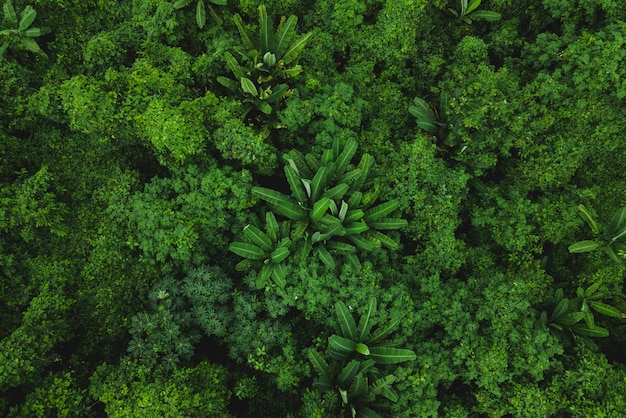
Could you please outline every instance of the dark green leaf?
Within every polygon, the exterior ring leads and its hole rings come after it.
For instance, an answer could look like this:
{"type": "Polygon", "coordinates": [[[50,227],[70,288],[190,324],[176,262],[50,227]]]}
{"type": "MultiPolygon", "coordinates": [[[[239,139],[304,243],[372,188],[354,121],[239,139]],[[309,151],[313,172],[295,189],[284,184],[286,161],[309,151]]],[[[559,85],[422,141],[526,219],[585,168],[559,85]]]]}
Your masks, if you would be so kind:
{"type": "Polygon", "coordinates": [[[357,341],[356,334],[357,329],[356,324],[348,307],[342,302],[338,301],[335,305],[337,316],[342,334],[344,337],[349,338],[354,341],[357,341]]]}
{"type": "Polygon", "coordinates": [[[373,359],[376,363],[381,364],[394,364],[407,361],[412,361],[416,359],[416,354],[412,350],[395,348],[393,347],[370,347],[370,353],[369,358],[373,359]]]}

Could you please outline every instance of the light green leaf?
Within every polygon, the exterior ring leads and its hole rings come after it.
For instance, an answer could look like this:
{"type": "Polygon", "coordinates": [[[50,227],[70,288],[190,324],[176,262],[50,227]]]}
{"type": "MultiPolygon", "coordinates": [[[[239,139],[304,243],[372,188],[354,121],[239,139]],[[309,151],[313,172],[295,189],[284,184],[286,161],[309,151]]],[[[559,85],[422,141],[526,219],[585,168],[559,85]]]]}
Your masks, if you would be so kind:
{"type": "Polygon", "coordinates": [[[337,266],[334,259],[328,251],[322,246],[321,246],[315,249],[315,251],[319,258],[328,268],[333,269],[337,266]]]}
{"type": "Polygon", "coordinates": [[[37,43],[33,39],[29,38],[21,38],[21,43],[30,51],[36,53],[38,53],[43,52],[42,51],[37,43]]]}
{"type": "Polygon", "coordinates": [[[6,0],[6,1],[3,6],[4,16],[5,20],[12,26],[15,27],[18,23],[17,16],[11,0],[6,0]]]}
{"type": "Polygon", "coordinates": [[[335,304],[335,307],[341,331],[344,337],[349,338],[354,341],[358,340],[357,339],[357,329],[356,324],[353,317],[348,308],[343,302],[339,301],[335,304]]]}
{"type": "Polygon", "coordinates": [[[356,152],[358,148],[358,144],[356,140],[352,139],[348,139],[345,144],[341,153],[336,159],[337,166],[336,171],[337,175],[342,175],[347,169],[348,165],[352,159],[356,152]]]}
{"type": "Polygon", "coordinates": [[[254,244],[267,251],[271,251],[273,248],[272,242],[270,238],[258,228],[253,225],[249,224],[244,227],[243,231],[247,238],[254,244]]]}
{"type": "Polygon", "coordinates": [[[589,302],[592,309],[601,314],[611,317],[619,318],[623,317],[623,313],[616,308],[608,304],[600,302],[589,302]]]}
{"type": "Polygon", "coordinates": [[[243,89],[244,93],[247,93],[253,95],[254,97],[258,97],[258,92],[256,87],[253,82],[249,79],[245,77],[241,77],[240,81],[241,85],[242,90],[243,89]]]}
{"type": "Polygon", "coordinates": [[[366,222],[375,221],[391,213],[399,207],[399,203],[396,199],[380,204],[374,207],[367,210],[365,214],[364,218],[366,222]]]}
{"type": "Polygon", "coordinates": [[[284,247],[280,247],[273,251],[270,256],[272,263],[277,264],[281,263],[283,261],[289,256],[290,252],[289,248],[284,247]]]}
{"type": "Polygon", "coordinates": [[[597,326],[593,328],[589,328],[584,324],[578,324],[570,326],[570,330],[580,335],[591,337],[609,337],[609,332],[607,329],[597,326]]]}
{"type": "Polygon", "coordinates": [[[346,338],[336,335],[332,335],[329,339],[329,355],[334,358],[338,360],[346,360],[355,350],[356,346],[356,342],[346,338]]]}
{"type": "Polygon", "coordinates": [[[479,21],[497,21],[501,19],[501,14],[493,11],[485,10],[476,10],[475,12],[471,14],[471,19],[479,21]]]}
{"type": "Polygon", "coordinates": [[[284,288],[286,285],[286,278],[288,274],[289,269],[283,264],[273,264],[271,267],[272,270],[271,277],[275,284],[280,288],[284,288]]]}
{"type": "Polygon", "coordinates": [[[594,250],[601,246],[599,242],[591,240],[584,240],[575,243],[569,246],[568,249],[570,253],[580,253],[589,252],[594,250]]]}
{"type": "Polygon", "coordinates": [[[275,190],[263,187],[255,186],[251,190],[252,195],[255,197],[263,200],[270,204],[275,205],[286,202],[291,203],[297,203],[294,199],[282,193],[275,190]]]}
{"type": "Polygon", "coordinates": [[[559,324],[567,326],[573,325],[581,321],[585,316],[585,312],[570,312],[572,313],[567,313],[555,318],[554,321],[559,324]]]}
{"type": "Polygon", "coordinates": [[[369,333],[371,329],[374,324],[373,317],[376,311],[377,303],[376,298],[372,297],[368,301],[366,312],[361,316],[357,327],[356,336],[357,341],[365,341],[365,338],[369,333]]]}
{"type": "Polygon", "coordinates": [[[190,4],[193,0],[178,0],[173,4],[173,8],[176,9],[180,9],[185,7],[190,4]]]}
{"type": "Polygon", "coordinates": [[[416,359],[416,355],[414,351],[406,349],[402,349],[391,347],[370,347],[370,353],[369,358],[373,359],[376,363],[381,364],[394,364],[407,361],[413,361],[416,359]]]}
{"type": "Polygon", "coordinates": [[[201,29],[203,28],[206,22],[206,10],[205,5],[203,0],[199,0],[197,3],[196,12],[196,20],[197,26],[201,29]]]}
{"type": "Polygon", "coordinates": [[[272,242],[277,242],[278,240],[279,227],[275,216],[272,211],[268,211],[265,217],[266,225],[265,223],[266,232],[268,236],[272,242]]]}
{"type": "MultiPolygon", "coordinates": [[[[370,387],[370,392],[376,395],[380,394],[383,395],[384,389],[387,388],[391,388],[391,386],[396,380],[395,376],[391,375],[387,375],[387,376],[380,378],[374,381],[370,387]]],[[[396,403],[397,399],[395,399],[387,398],[396,403]]]]}
{"type": "Polygon", "coordinates": [[[348,224],[352,222],[358,221],[363,218],[365,214],[363,210],[359,209],[356,209],[352,210],[348,210],[345,215],[344,220],[345,223],[348,224]]]}
{"type": "Polygon", "coordinates": [[[370,230],[366,232],[370,236],[376,240],[380,241],[381,244],[386,247],[390,249],[395,251],[399,248],[399,244],[387,236],[380,232],[375,230],[370,230]]]}
{"type": "Polygon", "coordinates": [[[366,251],[371,251],[375,248],[374,247],[373,243],[362,235],[347,235],[346,238],[347,238],[351,241],[359,248],[366,251]]]}
{"type": "Polygon", "coordinates": [[[321,199],[315,202],[312,209],[310,213],[310,219],[314,222],[318,222],[324,215],[327,211],[330,205],[331,200],[326,197],[322,197],[321,199]]]}
{"type": "Polygon", "coordinates": [[[27,5],[21,13],[21,15],[20,13],[21,19],[19,23],[19,31],[23,31],[30,27],[36,17],[37,13],[30,5],[27,5]]]}
{"type": "Polygon", "coordinates": [[[309,41],[313,34],[310,32],[301,37],[291,44],[291,45],[285,52],[281,59],[285,63],[283,64],[288,64],[297,58],[297,57],[304,48],[307,42],[309,41]]]}
{"type": "Polygon", "coordinates": [[[466,15],[470,13],[476,9],[480,4],[481,2],[481,0],[470,0],[469,4],[463,14],[466,15]]]}
{"type": "Polygon", "coordinates": [[[227,0],[210,0],[211,2],[212,3],[218,5],[223,6],[227,5],[227,0]]]}
{"type": "Polygon", "coordinates": [[[342,199],[345,194],[349,189],[348,185],[344,183],[341,183],[336,186],[326,190],[323,195],[323,196],[327,197],[331,199],[339,200],[342,199]]]}
{"type": "Polygon", "coordinates": [[[234,242],[229,245],[229,250],[234,253],[242,257],[249,259],[255,260],[259,260],[265,258],[265,252],[259,247],[253,244],[242,242],[234,242]]]}
{"type": "Polygon", "coordinates": [[[371,228],[381,230],[388,230],[399,229],[407,226],[408,224],[407,220],[396,218],[386,218],[375,221],[368,222],[368,224],[371,228]]]}
{"type": "Polygon", "coordinates": [[[348,254],[352,254],[356,253],[356,247],[350,244],[349,244],[342,242],[333,241],[329,241],[326,245],[327,248],[335,253],[343,255],[348,254]]]}
{"type": "Polygon", "coordinates": [[[357,235],[367,231],[370,229],[368,225],[369,224],[367,224],[363,222],[354,222],[344,227],[345,233],[346,236],[353,235],[357,235]]]}
{"type": "Polygon", "coordinates": [[[282,57],[284,53],[287,49],[290,42],[296,26],[298,18],[292,14],[287,20],[281,19],[277,32],[275,47],[275,53],[277,57],[282,57]]]}
{"type": "Polygon", "coordinates": [[[370,354],[370,352],[369,347],[365,344],[361,343],[357,343],[355,350],[357,352],[361,354],[366,356],[370,354]]]}
{"type": "Polygon", "coordinates": [[[320,197],[322,192],[326,185],[328,174],[328,166],[321,166],[313,178],[311,182],[311,201],[317,201],[320,197]]]}
{"type": "Polygon", "coordinates": [[[430,133],[434,134],[438,133],[439,129],[437,125],[435,113],[427,103],[423,99],[419,98],[415,98],[412,106],[409,106],[409,113],[416,117],[418,127],[430,133]]]}
{"type": "Polygon", "coordinates": [[[580,204],[578,206],[579,213],[581,217],[585,220],[595,235],[598,235],[600,231],[596,223],[591,216],[587,210],[584,205],[580,204]]]}
{"type": "Polygon", "coordinates": [[[38,37],[41,36],[42,32],[40,28],[32,27],[23,32],[23,35],[30,38],[34,37],[38,37]]]}

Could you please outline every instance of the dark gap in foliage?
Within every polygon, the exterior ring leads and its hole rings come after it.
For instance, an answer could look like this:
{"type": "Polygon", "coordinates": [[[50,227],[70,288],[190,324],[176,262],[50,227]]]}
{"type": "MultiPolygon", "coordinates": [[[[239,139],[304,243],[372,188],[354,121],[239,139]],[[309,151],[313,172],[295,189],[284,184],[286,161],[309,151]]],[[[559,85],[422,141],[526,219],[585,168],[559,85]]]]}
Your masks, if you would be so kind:
{"type": "Polygon", "coordinates": [[[344,73],[346,66],[350,59],[350,46],[348,45],[341,51],[335,51],[333,54],[333,60],[336,64],[336,68],[338,73],[344,73]]]}

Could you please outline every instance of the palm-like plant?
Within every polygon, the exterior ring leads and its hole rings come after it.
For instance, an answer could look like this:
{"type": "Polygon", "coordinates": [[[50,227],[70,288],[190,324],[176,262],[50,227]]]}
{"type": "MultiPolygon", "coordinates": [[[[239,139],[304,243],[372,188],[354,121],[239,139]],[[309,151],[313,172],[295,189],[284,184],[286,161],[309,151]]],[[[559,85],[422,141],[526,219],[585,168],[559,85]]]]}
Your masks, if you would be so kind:
{"type": "Polygon", "coordinates": [[[239,60],[229,52],[225,53],[226,62],[236,80],[220,76],[217,81],[232,91],[243,94],[246,105],[243,113],[244,117],[253,109],[257,109],[265,115],[270,115],[278,103],[290,94],[289,85],[278,80],[286,80],[296,76],[301,73],[302,67],[294,62],[312,36],[311,32],[299,37],[295,37],[295,29],[298,18],[293,15],[288,18],[282,17],[278,26],[276,33],[274,33],[272,20],[268,17],[265,5],[260,5],[259,10],[259,30],[258,39],[250,35],[244,27],[243,20],[239,14],[235,14],[233,19],[241,36],[244,50],[236,50],[239,60]]]}
{"type": "Polygon", "coordinates": [[[472,24],[472,20],[493,21],[501,20],[501,14],[493,11],[485,10],[476,10],[481,3],[482,0],[459,0],[460,9],[448,8],[449,12],[459,19],[468,24],[472,24]]]}
{"type": "Polygon", "coordinates": [[[581,203],[578,207],[581,216],[589,226],[596,239],[592,240],[584,240],[576,242],[568,247],[570,253],[580,253],[589,252],[598,249],[602,250],[613,260],[618,263],[622,263],[626,257],[626,207],[621,208],[615,213],[606,229],[602,231],[598,224],[592,217],[585,207],[581,203]]]}
{"type": "MultiPolygon", "coordinates": [[[[217,14],[213,8],[210,3],[223,6],[227,4],[227,0],[209,0],[210,2],[205,4],[204,0],[198,0],[196,6],[196,22],[199,28],[202,29],[206,23],[206,12],[208,7],[209,12],[213,18],[218,24],[222,25],[222,20],[217,14]]],[[[193,2],[193,0],[178,0],[172,5],[176,9],[181,9],[187,6],[193,2]]]]}
{"type": "MultiPolygon", "coordinates": [[[[18,17],[14,8],[11,0],[7,0],[3,5],[4,27],[0,29],[0,35],[4,36],[17,38],[21,47],[30,51],[36,53],[46,56],[37,43],[34,38],[41,36],[44,32],[42,29],[31,26],[37,16],[37,12],[29,5],[24,8],[18,17]]],[[[0,45],[0,57],[2,57],[9,45],[8,41],[0,45]]]]}

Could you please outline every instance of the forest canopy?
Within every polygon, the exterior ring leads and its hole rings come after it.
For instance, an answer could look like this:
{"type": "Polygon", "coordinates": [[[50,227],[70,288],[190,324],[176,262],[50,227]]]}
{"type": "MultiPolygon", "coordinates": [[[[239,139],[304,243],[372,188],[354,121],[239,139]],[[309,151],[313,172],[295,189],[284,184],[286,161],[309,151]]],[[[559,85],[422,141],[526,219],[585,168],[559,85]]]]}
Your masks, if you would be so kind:
{"type": "Polygon", "coordinates": [[[619,417],[626,415],[626,177],[626,1],[617,0],[0,0],[0,416],[15,417],[619,417]]]}

